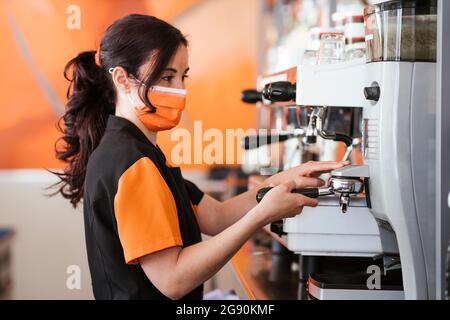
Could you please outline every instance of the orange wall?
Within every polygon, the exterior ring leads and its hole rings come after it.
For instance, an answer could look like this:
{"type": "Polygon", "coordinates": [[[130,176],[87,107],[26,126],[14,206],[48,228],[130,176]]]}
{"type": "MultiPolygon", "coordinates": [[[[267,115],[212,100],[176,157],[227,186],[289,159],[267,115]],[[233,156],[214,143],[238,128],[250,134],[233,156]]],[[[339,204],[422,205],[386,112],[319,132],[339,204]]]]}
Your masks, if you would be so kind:
{"type": "MultiPolygon", "coordinates": [[[[124,15],[137,12],[155,15],[173,23],[188,35],[190,43],[190,60],[191,70],[188,84],[189,94],[187,110],[181,125],[191,131],[193,120],[203,120],[203,129],[212,128],[248,128],[254,125],[255,111],[253,107],[242,104],[239,100],[240,91],[244,88],[253,86],[255,81],[256,33],[256,0],[143,0],[137,1],[115,0],[0,0],[0,60],[3,66],[0,76],[0,168],[37,168],[62,166],[54,158],[53,144],[59,135],[55,127],[58,113],[62,113],[67,84],[62,75],[64,64],[81,51],[94,49],[106,27],[116,19],[124,15]],[[78,5],[81,10],[81,30],[66,29],[66,8],[70,5],[78,5]]],[[[168,140],[170,132],[160,135],[159,143],[168,155],[174,143],[168,140]]]]}

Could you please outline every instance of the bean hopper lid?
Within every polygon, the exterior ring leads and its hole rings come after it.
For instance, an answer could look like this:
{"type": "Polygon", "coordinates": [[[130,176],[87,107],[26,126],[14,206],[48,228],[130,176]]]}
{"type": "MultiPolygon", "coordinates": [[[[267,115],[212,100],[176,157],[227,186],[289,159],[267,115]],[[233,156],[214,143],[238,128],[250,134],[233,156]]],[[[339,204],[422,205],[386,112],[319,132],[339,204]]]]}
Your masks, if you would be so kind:
{"type": "Polygon", "coordinates": [[[394,0],[392,1],[384,2],[374,5],[370,5],[366,7],[364,11],[364,15],[371,14],[377,12],[394,10],[406,8],[426,9],[432,7],[437,8],[437,0],[394,0]]]}

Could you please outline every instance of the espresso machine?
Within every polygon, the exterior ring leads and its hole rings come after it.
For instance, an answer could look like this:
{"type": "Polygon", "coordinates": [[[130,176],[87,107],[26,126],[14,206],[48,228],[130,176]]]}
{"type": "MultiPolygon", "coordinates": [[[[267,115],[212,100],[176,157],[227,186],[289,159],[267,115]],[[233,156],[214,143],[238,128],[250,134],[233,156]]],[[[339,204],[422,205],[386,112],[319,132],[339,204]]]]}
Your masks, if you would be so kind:
{"type": "Polygon", "coordinates": [[[257,172],[262,175],[266,176],[296,166],[305,161],[314,159],[314,154],[305,148],[302,139],[305,135],[308,118],[306,109],[302,109],[295,105],[295,101],[271,99],[264,88],[270,85],[274,81],[278,83],[287,84],[289,87],[283,88],[288,90],[290,85],[290,81],[295,81],[296,73],[294,69],[264,77],[259,77],[257,81],[257,88],[244,90],[241,94],[241,100],[246,103],[255,105],[258,110],[258,132],[252,135],[246,136],[242,141],[241,146],[245,153],[243,168],[245,172],[253,173],[257,172]]]}
{"type": "MultiPolygon", "coordinates": [[[[435,164],[436,76],[437,0],[394,0],[368,6],[364,11],[365,34],[367,49],[366,57],[322,65],[299,65],[295,67],[296,73],[295,81],[276,81],[265,85],[261,95],[274,101],[291,101],[301,108],[310,109],[308,124],[301,134],[313,144],[315,136],[344,143],[346,147],[344,158],[348,159],[358,142],[362,144],[363,162],[332,171],[326,187],[294,190],[307,196],[319,198],[319,207],[305,208],[299,216],[283,220],[282,230],[286,235],[288,248],[302,257],[300,278],[304,279],[307,296],[314,299],[433,299],[436,295],[436,283],[441,280],[436,273],[436,245],[435,192],[436,170],[435,164]],[[360,124],[361,140],[325,128],[324,123],[330,108],[352,108],[363,110],[360,124]],[[369,285],[375,277],[379,277],[378,286],[369,285]]],[[[269,189],[260,189],[257,198],[258,202],[269,189]]]]}

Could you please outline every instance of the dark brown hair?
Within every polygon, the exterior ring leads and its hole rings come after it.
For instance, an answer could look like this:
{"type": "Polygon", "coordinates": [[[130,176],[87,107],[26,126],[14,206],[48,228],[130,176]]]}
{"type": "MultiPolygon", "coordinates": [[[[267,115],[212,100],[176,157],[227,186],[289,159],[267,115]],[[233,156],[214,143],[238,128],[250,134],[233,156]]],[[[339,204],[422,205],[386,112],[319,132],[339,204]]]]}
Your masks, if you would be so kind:
{"type": "Polygon", "coordinates": [[[137,79],[141,79],[143,83],[139,88],[139,96],[152,113],[156,110],[149,101],[146,94],[148,90],[159,78],[179,47],[183,45],[187,46],[187,40],[177,28],[155,17],[137,14],[132,14],[115,21],[106,31],[101,41],[98,51],[98,58],[96,63],[96,51],[83,51],[67,63],[64,70],[64,76],[70,82],[67,92],[67,101],[65,113],[58,122],[58,127],[63,134],[55,143],[56,157],[68,164],[62,172],[52,172],[60,178],[59,182],[52,186],[59,188],[54,194],[61,193],[75,207],[83,197],[86,168],[89,157],[100,142],[105,130],[108,117],[115,112],[116,93],[114,84],[108,70],[117,66],[123,67],[129,75],[137,79]],[[151,70],[145,74],[139,74],[139,68],[149,60],[150,56],[153,61],[151,70]]]}

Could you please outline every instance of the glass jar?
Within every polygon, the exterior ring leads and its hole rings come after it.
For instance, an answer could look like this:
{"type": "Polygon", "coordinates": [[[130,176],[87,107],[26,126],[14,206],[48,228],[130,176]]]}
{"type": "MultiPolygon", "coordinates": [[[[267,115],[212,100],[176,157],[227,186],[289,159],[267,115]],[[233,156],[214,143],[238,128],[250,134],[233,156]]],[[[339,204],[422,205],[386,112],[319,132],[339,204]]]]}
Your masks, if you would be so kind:
{"type": "Polygon", "coordinates": [[[365,31],[365,35],[367,47],[367,58],[368,62],[386,61],[411,61],[436,62],[437,24],[437,0],[396,0],[366,7],[364,15],[365,31]]]}
{"type": "Polygon", "coordinates": [[[346,59],[351,60],[364,57],[366,53],[365,33],[364,24],[364,15],[349,15],[345,17],[344,35],[346,42],[346,49],[345,47],[346,55],[346,59]]]}
{"type": "Polygon", "coordinates": [[[318,64],[331,64],[340,62],[345,60],[345,38],[343,32],[328,32],[326,33],[322,33],[320,39],[320,47],[318,57],[318,64]]]}
{"type": "Polygon", "coordinates": [[[304,54],[303,55],[302,62],[301,60],[302,65],[316,65],[317,63],[318,51],[316,50],[305,50],[304,54]]]}
{"type": "Polygon", "coordinates": [[[366,56],[366,44],[364,41],[361,41],[357,42],[347,43],[346,48],[346,60],[352,60],[362,58],[366,56]]]}

